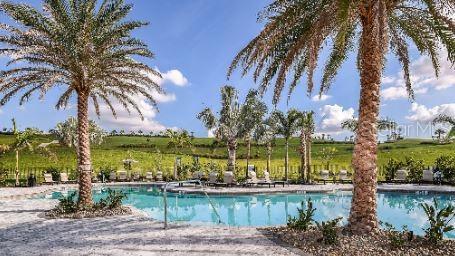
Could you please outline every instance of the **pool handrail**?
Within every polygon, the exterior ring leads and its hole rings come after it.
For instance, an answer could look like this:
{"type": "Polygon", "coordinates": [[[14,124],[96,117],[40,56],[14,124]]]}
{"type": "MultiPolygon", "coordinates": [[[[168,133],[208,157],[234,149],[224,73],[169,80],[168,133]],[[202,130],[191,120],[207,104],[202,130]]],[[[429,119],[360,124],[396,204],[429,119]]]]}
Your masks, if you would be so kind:
{"type": "Polygon", "coordinates": [[[168,225],[167,216],[167,189],[170,184],[178,185],[186,183],[198,183],[201,187],[217,217],[218,217],[218,223],[222,223],[221,218],[219,214],[209,196],[205,190],[204,189],[201,180],[197,179],[193,179],[191,180],[167,182],[166,182],[163,188],[163,192],[164,210],[164,229],[167,229],[168,225]]]}

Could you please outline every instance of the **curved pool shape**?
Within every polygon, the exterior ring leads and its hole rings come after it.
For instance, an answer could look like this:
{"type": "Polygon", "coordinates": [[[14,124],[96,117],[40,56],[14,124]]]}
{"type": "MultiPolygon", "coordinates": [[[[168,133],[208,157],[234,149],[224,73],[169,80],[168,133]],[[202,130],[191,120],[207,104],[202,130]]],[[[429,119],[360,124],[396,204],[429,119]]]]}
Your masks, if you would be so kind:
{"type": "MultiPolygon", "coordinates": [[[[301,202],[311,198],[316,209],[315,216],[316,221],[328,220],[338,217],[343,217],[343,222],[346,223],[351,201],[351,192],[340,192],[333,193],[277,194],[243,195],[210,195],[210,199],[220,216],[222,225],[239,226],[270,226],[286,224],[288,215],[297,216],[297,207],[301,207],[301,202]]],[[[427,219],[419,204],[424,202],[431,203],[435,197],[442,206],[455,202],[455,195],[446,194],[412,193],[401,193],[380,192],[377,197],[378,215],[381,221],[391,223],[398,229],[405,225],[417,234],[423,235],[423,228],[427,226],[427,219]]],[[[182,221],[192,223],[204,223],[219,224],[217,215],[205,195],[168,193],[168,221],[182,221]]],[[[152,187],[117,187],[114,189],[123,191],[129,195],[123,203],[131,205],[145,212],[152,218],[159,220],[164,220],[163,203],[163,196],[159,189],[152,187]]],[[[95,201],[106,196],[106,189],[94,190],[94,197],[95,201]]],[[[56,192],[46,197],[58,198],[62,196],[61,192],[56,192]]],[[[455,238],[455,231],[445,234],[451,238],[455,238]]]]}

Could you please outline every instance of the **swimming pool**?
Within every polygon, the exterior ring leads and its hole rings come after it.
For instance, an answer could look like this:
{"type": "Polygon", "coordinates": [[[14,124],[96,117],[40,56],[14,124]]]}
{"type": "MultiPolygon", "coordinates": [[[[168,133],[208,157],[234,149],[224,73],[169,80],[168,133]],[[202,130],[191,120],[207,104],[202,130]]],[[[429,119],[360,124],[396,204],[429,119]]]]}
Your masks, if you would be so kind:
{"type": "MultiPolygon", "coordinates": [[[[210,195],[211,200],[220,216],[222,225],[239,226],[265,226],[282,225],[286,223],[288,215],[297,216],[297,208],[301,206],[301,202],[311,198],[316,209],[315,218],[318,221],[342,217],[345,224],[346,223],[351,201],[351,192],[338,192],[332,193],[278,194],[243,195],[210,195]]],[[[381,221],[391,223],[398,229],[405,225],[417,234],[423,234],[422,227],[426,227],[427,219],[419,204],[425,202],[431,203],[435,197],[442,206],[455,202],[455,195],[445,194],[380,192],[377,197],[378,215],[381,221]]],[[[205,195],[168,193],[168,220],[176,222],[181,221],[192,223],[218,224],[219,219],[205,195]]],[[[128,196],[124,203],[135,207],[145,212],[152,218],[159,220],[164,220],[163,196],[159,189],[152,187],[117,187],[113,189],[124,191],[128,196]]],[[[106,195],[106,189],[95,189],[93,199],[98,200],[106,195]]],[[[62,192],[55,192],[45,197],[52,198],[58,198],[62,196],[62,192]]],[[[455,232],[447,233],[448,237],[455,238],[455,232]]]]}

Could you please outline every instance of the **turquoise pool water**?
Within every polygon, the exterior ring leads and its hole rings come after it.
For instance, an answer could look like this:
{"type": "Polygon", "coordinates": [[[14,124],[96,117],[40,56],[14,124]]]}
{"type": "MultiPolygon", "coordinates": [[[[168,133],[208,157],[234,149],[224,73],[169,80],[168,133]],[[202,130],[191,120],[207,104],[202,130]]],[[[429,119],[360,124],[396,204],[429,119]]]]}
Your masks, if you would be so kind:
{"type": "MultiPolygon", "coordinates": [[[[242,195],[230,196],[209,196],[221,218],[222,225],[239,226],[268,226],[285,224],[288,215],[295,216],[302,201],[311,198],[316,209],[315,219],[318,221],[342,217],[345,224],[349,213],[351,198],[351,192],[338,192],[334,193],[281,194],[242,195]]],[[[419,204],[423,202],[431,203],[434,197],[443,205],[455,202],[455,195],[446,194],[404,193],[378,193],[378,216],[381,221],[393,224],[397,229],[404,225],[418,234],[423,234],[422,227],[426,227],[426,217],[419,204]]],[[[218,224],[218,217],[208,201],[207,197],[203,195],[168,193],[168,215],[169,221],[183,221],[193,223],[207,223],[218,224]]],[[[156,188],[136,187],[115,188],[129,194],[125,202],[145,212],[154,219],[163,220],[164,218],[162,193],[156,188]]],[[[98,200],[106,195],[106,190],[94,190],[94,199],[98,200]]],[[[61,193],[56,192],[46,197],[61,198],[61,193]]],[[[455,238],[455,234],[453,230],[447,237],[455,238]]]]}

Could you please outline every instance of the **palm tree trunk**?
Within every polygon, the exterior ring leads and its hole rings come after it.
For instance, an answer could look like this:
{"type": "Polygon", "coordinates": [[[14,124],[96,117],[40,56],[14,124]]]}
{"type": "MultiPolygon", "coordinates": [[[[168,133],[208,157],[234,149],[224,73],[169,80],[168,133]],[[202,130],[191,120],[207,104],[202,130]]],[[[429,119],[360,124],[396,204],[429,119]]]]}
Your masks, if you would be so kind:
{"type": "Polygon", "coordinates": [[[376,197],[377,167],[377,120],[379,112],[380,100],[380,88],[381,78],[384,62],[385,32],[385,15],[381,15],[381,11],[384,7],[382,1],[364,3],[361,13],[362,30],[360,47],[359,52],[359,63],[361,86],[359,108],[359,118],[352,163],[355,171],[353,181],[354,187],[351,207],[349,219],[349,227],[352,232],[357,234],[368,233],[378,228],[376,197]]]}
{"type": "Polygon", "coordinates": [[[79,198],[78,205],[80,208],[89,207],[93,204],[92,198],[91,169],[90,145],[89,136],[89,129],[88,106],[88,102],[89,96],[88,92],[78,92],[78,122],[77,126],[78,132],[78,161],[79,183],[79,198]]]}
{"type": "Polygon", "coordinates": [[[249,162],[251,155],[251,139],[249,138],[246,139],[247,145],[247,151],[246,166],[247,164],[246,169],[246,176],[248,179],[248,168],[249,162]]]}
{"type": "Polygon", "coordinates": [[[267,142],[267,171],[270,175],[271,160],[272,148],[271,142],[267,142]]]}
{"type": "Polygon", "coordinates": [[[301,161],[300,166],[301,178],[303,182],[305,182],[307,178],[306,175],[306,148],[307,150],[306,143],[306,138],[304,129],[302,129],[300,135],[300,151],[301,161]]]}
{"type": "Polygon", "coordinates": [[[306,166],[307,178],[307,182],[311,180],[310,173],[311,175],[311,134],[307,134],[306,139],[307,139],[306,146],[307,146],[306,153],[306,166]]]}
{"type": "Polygon", "coordinates": [[[235,169],[236,161],[236,148],[237,144],[235,139],[230,139],[227,144],[228,150],[228,171],[230,171],[234,173],[235,169]]]}
{"type": "Polygon", "coordinates": [[[19,150],[15,150],[16,163],[15,174],[15,186],[19,186],[20,185],[19,178],[19,150]]]}
{"type": "Polygon", "coordinates": [[[288,138],[286,138],[285,141],[285,181],[288,181],[288,171],[289,163],[288,165],[289,159],[289,153],[288,155],[289,145],[288,138]]]}

